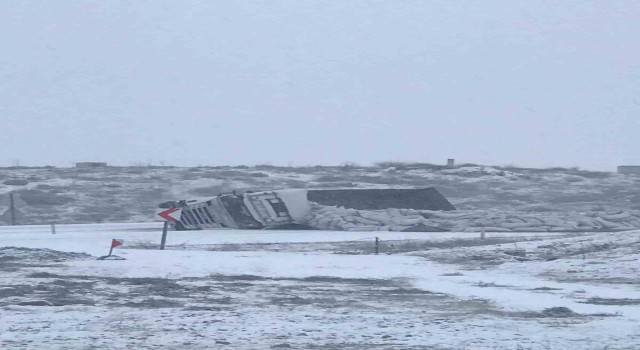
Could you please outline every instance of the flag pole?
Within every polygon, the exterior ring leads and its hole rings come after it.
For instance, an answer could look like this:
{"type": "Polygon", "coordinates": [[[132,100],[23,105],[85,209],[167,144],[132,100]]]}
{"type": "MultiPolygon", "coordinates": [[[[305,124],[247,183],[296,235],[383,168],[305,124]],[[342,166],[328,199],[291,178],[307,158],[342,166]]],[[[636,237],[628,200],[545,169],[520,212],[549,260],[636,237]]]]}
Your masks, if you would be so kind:
{"type": "Polygon", "coordinates": [[[114,244],[116,240],[114,239],[112,239],[112,243],[110,249],[110,250],[107,256],[108,257],[112,256],[112,253],[114,248],[114,244]]]}
{"type": "Polygon", "coordinates": [[[99,257],[98,256],[97,260],[127,260],[123,258],[112,254],[114,248],[122,245],[124,240],[120,239],[112,239],[110,249],[108,255],[99,257]]]}

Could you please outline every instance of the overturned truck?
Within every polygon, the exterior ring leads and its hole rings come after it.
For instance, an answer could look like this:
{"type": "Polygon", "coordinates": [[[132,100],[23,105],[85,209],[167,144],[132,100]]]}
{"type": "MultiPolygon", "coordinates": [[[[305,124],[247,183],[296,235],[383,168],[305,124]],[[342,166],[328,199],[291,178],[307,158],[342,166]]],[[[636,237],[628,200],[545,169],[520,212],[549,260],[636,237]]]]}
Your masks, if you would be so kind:
{"type": "MultiPolygon", "coordinates": [[[[416,189],[297,189],[236,193],[226,193],[206,199],[171,201],[160,204],[160,209],[175,208],[182,209],[180,220],[175,223],[176,230],[190,230],[220,228],[249,229],[303,229],[358,230],[366,225],[367,220],[372,219],[360,214],[361,210],[368,213],[392,210],[411,210],[448,211],[457,209],[435,188],[416,189]],[[349,217],[353,217],[354,222],[350,222],[349,217]]],[[[418,218],[408,223],[406,215],[400,215],[406,219],[395,227],[391,224],[386,229],[391,231],[413,226],[425,228],[418,218]]]]}

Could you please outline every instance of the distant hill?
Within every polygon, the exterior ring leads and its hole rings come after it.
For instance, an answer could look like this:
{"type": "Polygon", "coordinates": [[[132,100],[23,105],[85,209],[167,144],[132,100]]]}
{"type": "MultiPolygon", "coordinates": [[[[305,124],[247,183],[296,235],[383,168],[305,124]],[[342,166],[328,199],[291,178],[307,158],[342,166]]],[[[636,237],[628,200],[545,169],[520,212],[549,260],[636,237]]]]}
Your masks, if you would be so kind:
{"type": "Polygon", "coordinates": [[[614,173],[585,171],[573,168],[554,168],[542,169],[464,165],[453,168],[421,163],[383,163],[370,167],[350,166],[280,167],[276,166],[234,167],[111,167],[91,169],[61,168],[0,168],[0,198],[0,215],[6,210],[6,197],[9,192],[16,192],[24,202],[21,208],[20,224],[123,222],[153,221],[154,210],[158,203],[170,200],[212,196],[224,192],[247,189],[259,190],[291,188],[380,188],[435,187],[459,209],[499,209],[529,212],[640,209],[640,176],[624,175],[614,173]]]}

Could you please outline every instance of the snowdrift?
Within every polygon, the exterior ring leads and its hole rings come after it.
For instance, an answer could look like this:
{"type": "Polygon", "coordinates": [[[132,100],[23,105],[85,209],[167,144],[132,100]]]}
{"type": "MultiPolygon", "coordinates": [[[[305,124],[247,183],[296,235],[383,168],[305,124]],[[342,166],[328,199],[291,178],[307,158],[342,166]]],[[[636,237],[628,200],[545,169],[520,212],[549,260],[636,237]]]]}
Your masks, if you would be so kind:
{"type": "Polygon", "coordinates": [[[493,210],[458,210],[434,188],[417,189],[376,189],[282,190],[224,194],[209,199],[163,203],[163,207],[177,207],[183,209],[178,229],[228,228],[251,229],[309,229],[343,231],[408,231],[432,232],[446,231],[469,232],[560,232],[583,231],[619,231],[640,228],[640,210],[608,210],[581,212],[532,212],[493,210]]]}
{"type": "Polygon", "coordinates": [[[308,215],[303,223],[315,229],[324,230],[349,231],[423,231],[490,232],[545,232],[590,231],[615,231],[630,230],[640,228],[640,211],[631,210],[625,211],[595,211],[583,213],[531,213],[475,210],[455,211],[451,212],[427,210],[404,209],[366,210],[359,210],[333,206],[327,206],[313,203],[308,215]]]}

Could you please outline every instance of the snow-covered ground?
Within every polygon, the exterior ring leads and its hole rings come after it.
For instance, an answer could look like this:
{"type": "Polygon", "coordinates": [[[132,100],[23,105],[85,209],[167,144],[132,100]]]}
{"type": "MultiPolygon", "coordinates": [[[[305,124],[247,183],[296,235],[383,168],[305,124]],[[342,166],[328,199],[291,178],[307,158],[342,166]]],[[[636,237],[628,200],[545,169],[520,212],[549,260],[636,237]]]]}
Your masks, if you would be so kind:
{"type": "Polygon", "coordinates": [[[491,233],[482,241],[477,233],[329,232],[229,231],[168,232],[168,250],[159,251],[161,224],[58,225],[54,236],[48,226],[0,227],[0,348],[65,349],[99,348],[140,349],[162,348],[209,349],[213,348],[248,349],[279,348],[320,349],[640,349],[640,230],[620,233],[491,233]],[[99,261],[94,258],[107,253],[112,238],[124,239],[125,244],[113,252],[127,260],[99,261]],[[379,237],[381,254],[373,255],[375,237],[379,237]]]}
{"type": "Polygon", "coordinates": [[[332,166],[294,167],[257,166],[251,167],[113,167],[89,169],[65,168],[0,168],[0,225],[10,223],[10,218],[4,214],[8,207],[8,193],[14,193],[19,201],[17,219],[20,224],[121,222],[139,222],[151,220],[158,204],[164,201],[208,197],[224,192],[243,189],[260,190],[303,188],[416,188],[435,187],[459,209],[475,211],[497,210],[518,213],[578,213],[594,211],[617,211],[640,210],[640,196],[637,189],[640,184],[640,176],[588,171],[566,168],[538,169],[464,165],[451,169],[438,165],[392,163],[373,166],[332,166]]]}

